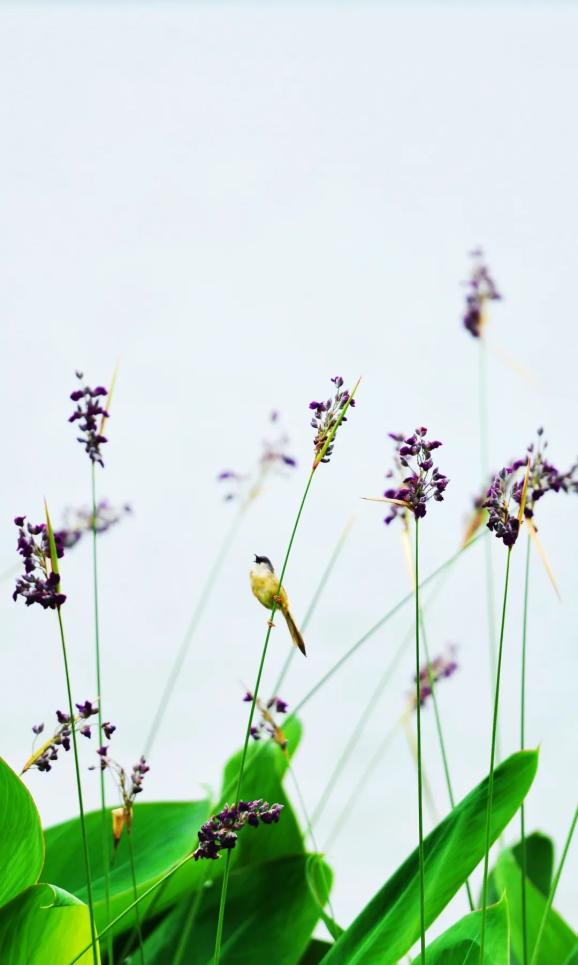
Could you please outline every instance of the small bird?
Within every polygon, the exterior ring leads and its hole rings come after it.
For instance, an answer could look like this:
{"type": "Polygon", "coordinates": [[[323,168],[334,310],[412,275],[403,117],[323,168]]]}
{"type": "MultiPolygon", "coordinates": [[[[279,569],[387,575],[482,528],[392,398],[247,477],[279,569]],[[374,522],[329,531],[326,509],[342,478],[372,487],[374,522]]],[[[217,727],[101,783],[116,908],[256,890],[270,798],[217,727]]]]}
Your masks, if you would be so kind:
{"type": "Polygon", "coordinates": [[[275,573],[271,561],[265,556],[255,555],[255,564],[250,573],[250,579],[252,592],[262,605],[271,611],[276,603],[285,618],[292,640],[302,653],[306,655],[304,640],[290,612],[287,595],[283,586],[279,591],[279,580],[275,573]]]}

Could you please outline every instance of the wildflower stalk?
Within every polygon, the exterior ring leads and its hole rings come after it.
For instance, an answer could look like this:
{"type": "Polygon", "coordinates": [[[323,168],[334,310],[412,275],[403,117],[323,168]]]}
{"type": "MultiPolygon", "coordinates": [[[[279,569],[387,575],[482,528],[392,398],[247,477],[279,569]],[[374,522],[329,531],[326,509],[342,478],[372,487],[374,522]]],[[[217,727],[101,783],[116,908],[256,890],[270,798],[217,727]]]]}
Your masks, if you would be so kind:
{"type": "MultiPolygon", "coordinates": [[[[278,607],[277,598],[280,592],[296,534],[316,470],[323,460],[328,460],[332,450],[336,433],[353,401],[361,379],[359,379],[338,414],[326,435],[322,444],[317,448],[315,457],[298,510],[281,570],[262,652],[255,686],[252,691],[253,695],[241,758],[234,799],[239,801],[252,724],[269,643],[274,617],[278,607]]],[[[231,850],[227,850],[226,861],[222,885],[213,961],[213,965],[219,965],[227,893],[230,872],[231,850]]]]}
{"type": "MultiPolygon", "coordinates": [[[[239,800],[252,724],[271,633],[274,618],[277,608],[277,602],[274,601],[262,651],[255,686],[252,692],[253,696],[247,725],[234,797],[235,802],[239,800]]],[[[231,852],[229,849],[226,855],[217,926],[213,964],[218,965],[220,958],[225,909],[230,871],[231,852]]],[[[316,467],[315,464],[310,472],[306,486],[298,511],[288,545],[280,575],[276,595],[277,597],[280,591],[296,533],[307,497],[312,483],[316,467]]]]}
{"type": "Polygon", "coordinates": [[[222,543],[208,574],[200,596],[178,650],[164,687],[145,742],[143,755],[148,758],[163,721],[191,643],[229,551],[233,543],[248,503],[242,503],[239,508],[224,536],[222,543]]]}
{"type": "MultiPolygon", "coordinates": [[[[99,744],[103,743],[102,732],[103,717],[102,704],[102,687],[100,641],[99,601],[98,578],[97,542],[96,463],[91,460],[92,533],[93,604],[94,612],[96,682],[98,700],[98,724],[99,744]]],[[[104,884],[106,923],[110,920],[110,864],[108,843],[109,831],[107,817],[104,771],[101,767],[99,772],[100,807],[101,813],[101,844],[104,884]]],[[[114,954],[112,933],[109,933],[107,940],[107,955],[109,965],[114,965],[114,954]]]]}
{"type": "MultiPolygon", "coordinates": [[[[489,474],[488,417],[487,392],[487,348],[483,334],[479,339],[478,355],[479,361],[478,382],[479,402],[480,456],[481,476],[484,481],[489,474]]],[[[485,545],[485,576],[488,638],[491,685],[491,693],[490,698],[493,702],[496,676],[495,601],[491,543],[487,541],[485,545]]],[[[499,729],[496,738],[497,760],[501,759],[499,729]]]]}
{"type": "MultiPolygon", "coordinates": [[[[309,835],[313,847],[314,853],[319,854],[320,852],[312,825],[312,820],[309,815],[308,810],[305,804],[304,798],[294,770],[291,763],[288,758],[288,770],[293,782],[297,796],[303,815],[305,822],[305,829],[303,833],[304,842],[309,835]]],[[[324,880],[324,884],[327,889],[328,893],[327,903],[332,919],[335,919],[335,915],[329,895],[330,883],[328,880],[325,868],[323,867],[322,875],[324,880]]]]}
{"type": "MultiPolygon", "coordinates": [[[[142,931],[141,926],[140,912],[137,901],[138,897],[135,859],[131,828],[127,827],[127,841],[133,893],[135,904],[135,909],[136,929],[138,938],[139,954],[141,965],[145,965],[142,931]]],[[[113,934],[109,933],[107,940],[107,945],[110,936],[113,934]]]]}
{"type": "MultiPolygon", "coordinates": [[[[520,749],[523,750],[525,746],[525,704],[526,682],[526,653],[530,562],[531,540],[530,534],[528,530],[526,552],[524,586],[522,643],[521,666],[521,692],[520,715],[520,749]]],[[[521,902],[523,949],[523,965],[528,965],[527,905],[526,886],[527,859],[526,850],[525,817],[524,802],[522,802],[520,809],[521,839],[521,902]]]]}
{"type": "Polygon", "coordinates": [[[425,882],[423,828],[422,746],[421,737],[421,689],[420,670],[421,666],[420,651],[420,613],[419,590],[419,518],[415,516],[415,555],[414,559],[415,571],[415,648],[416,670],[416,705],[417,739],[418,798],[419,863],[420,895],[420,937],[421,959],[425,964],[425,882]]]}
{"type": "MultiPolygon", "coordinates": [[[[80,823],[87,888],[87,893],[89,912],[91,936],[91,944],[85,951],[92,947],[92,954],[94,965],[98,965],[99,958],[97,948],[97,940],[95,927],[91,872],[86,830],[84,806],[79,764],[76,729],[73,724],[71,731],[75,768],[80,823]]],[[[70,719],[74,722],[74,709],[71,686],[66,644],[60,606],[57,612],[66,683],[70,719]]],[[[51,528],[49,528],[51,549],[54,542],[51,528]]]]}
{"type": "MultiPolygon", "coordinates": [[[[353,517],[350,517],[345,526],[324,570],[305,615],[301,624],[301,628],[304,633],[315,611],[322,594],[344,546],[350,531],[353,521],[353,517]]],[[[276,694],[280,692],[284,681],[297,651],[295,647],[291,646],[288,654],[272,692],[276,694]]]]}
{"type": "Polygon", "coordinates": [[[547,921],[554,899],[567,856],[578,821],[578,806],[574,813],[573,818],[566,839],[563,849],[558,868],[554,876],[548,896],[538,931],[530,965],[536,965],[538,958],[540,946],[547,921]]]}
{"type": "Polygon", "coordinates": [[[488,783],[488,794],[486,818],[485,848],[482,895],[482,910],[480,952],[480,961],[484,962],[487,906],[488,874],[493,794],[495,760],[500,684],[508,590],[511,555],[512,546],[508,546],[502,608],[494,700],[491,742],[490,767],[488,783]]]}

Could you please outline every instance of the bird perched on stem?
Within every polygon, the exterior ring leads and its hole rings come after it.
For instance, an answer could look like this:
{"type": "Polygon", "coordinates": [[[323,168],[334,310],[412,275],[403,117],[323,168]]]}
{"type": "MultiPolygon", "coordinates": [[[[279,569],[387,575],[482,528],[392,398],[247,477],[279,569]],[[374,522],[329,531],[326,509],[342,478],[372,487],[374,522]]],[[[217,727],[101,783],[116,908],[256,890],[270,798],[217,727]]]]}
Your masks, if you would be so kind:
{"type": "Polygon", "coordinates": [[[279,580],[275,573],[271,561],[265,556],[255,555],[255,564],[250,573],[250,579],[252,592],[262,605],[271,611],[275,604],[285,618],[292,640],[302,653],[306,655],[304,640],[294,620],[289,608],[287,594],[284,587],[279,587],[279,580]]]}

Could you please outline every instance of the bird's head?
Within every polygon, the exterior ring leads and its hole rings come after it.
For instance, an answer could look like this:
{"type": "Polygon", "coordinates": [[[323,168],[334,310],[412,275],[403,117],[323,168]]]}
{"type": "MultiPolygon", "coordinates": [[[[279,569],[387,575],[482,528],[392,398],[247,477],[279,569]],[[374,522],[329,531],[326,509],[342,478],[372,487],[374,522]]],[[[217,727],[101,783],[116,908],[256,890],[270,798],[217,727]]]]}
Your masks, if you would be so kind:
{"type": "Polygon", "coordinates": [[[254,559],[256,565],[263,564],[268,568],[270,572],[273,572],[273,566],[271,562],[268,557],[255,554],[254,559]]]}

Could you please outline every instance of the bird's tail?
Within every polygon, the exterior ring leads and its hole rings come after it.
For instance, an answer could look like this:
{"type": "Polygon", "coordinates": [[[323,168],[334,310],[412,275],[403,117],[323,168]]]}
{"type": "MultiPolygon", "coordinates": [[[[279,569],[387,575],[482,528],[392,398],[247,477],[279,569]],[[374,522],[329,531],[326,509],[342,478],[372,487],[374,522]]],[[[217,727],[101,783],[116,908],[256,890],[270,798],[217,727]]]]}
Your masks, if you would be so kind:
{"type": "Polygon", "coordinates": [[[305,644],[302,636],[289,610],[283,610],[283,612],[292,640],[304,656],[306,656],[305,644]]]}

